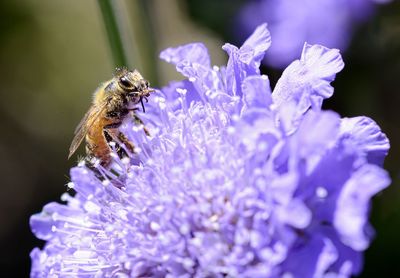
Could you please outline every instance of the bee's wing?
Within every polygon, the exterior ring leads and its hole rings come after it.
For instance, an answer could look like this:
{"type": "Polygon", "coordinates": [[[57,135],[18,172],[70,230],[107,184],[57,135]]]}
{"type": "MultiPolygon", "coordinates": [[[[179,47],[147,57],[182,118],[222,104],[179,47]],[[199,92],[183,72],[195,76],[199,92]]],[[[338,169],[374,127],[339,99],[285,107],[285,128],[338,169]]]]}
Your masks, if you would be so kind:
{"type": "Polygon", "coordinates": [[[102,113],[106,107],[105,105],[102,106],[92,105],[89,110],[82,119],[76,128],[74,132],[75,135],[70,146],[69,151],[68,159],[70,158],[80,145],[88,131],[102,113]]]}

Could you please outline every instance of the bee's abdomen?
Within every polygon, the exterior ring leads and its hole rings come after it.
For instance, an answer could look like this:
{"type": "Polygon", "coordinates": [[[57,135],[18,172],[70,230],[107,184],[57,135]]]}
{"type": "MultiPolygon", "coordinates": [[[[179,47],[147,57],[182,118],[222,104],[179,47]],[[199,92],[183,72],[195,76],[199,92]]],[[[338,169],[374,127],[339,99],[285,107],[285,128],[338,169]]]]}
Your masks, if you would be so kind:
{"type": "Polygon", "coordinates": [[[108,166],[111,161],[111,150],[105,137],[104,134],[103,128],[106,123],[101,119],[100,119],[91,127],[86,136],[86,151],[89,156],[95,157],[99,159],[102,166],[108,166]]]}

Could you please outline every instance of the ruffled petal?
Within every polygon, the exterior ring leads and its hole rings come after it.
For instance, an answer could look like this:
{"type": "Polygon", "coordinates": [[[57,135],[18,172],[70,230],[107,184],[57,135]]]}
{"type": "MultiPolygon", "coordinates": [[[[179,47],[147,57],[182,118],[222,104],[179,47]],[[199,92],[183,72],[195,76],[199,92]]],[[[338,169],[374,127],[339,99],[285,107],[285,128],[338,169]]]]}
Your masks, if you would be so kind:
{"type": "Polygon", "coordinates": [[[330,84],[335,78],[336,74],[342,70],[344,66],[344,63],[338,49],[330,49],[320,45],[312,45],[305,43],[300,60],[308,71],[308,75],[307,77],[309,84],[312,89],[311,96],[319,96],[325,99],[331,97],[333,93],[333,88],[330,84]]]}
{"type": "Polygon", "coordinates": [[[31,259],[31,266],[30,277],[33,278],[42,278],[49,277],[47,272],[45,272],[46,266],[46,262],[47,256],[46,252],[42,252],[39,248],[35,248],[31,251],[30,255],[31,259]]]}
{"type": "Polygon", "coordinates": [[[266,24],[261,24],[255,31],[246,41],[240,49],[233,45],[228,43],[221,48],[229,54],[229,58],[226,70],[226,83],[228,87],[228,91],[232,91],[233,95],[241,94],[241,85],[243,80],[248,76],[259,74],[259,69],[260,63],[271,43],[270,33],[269,32],[266,24]]]}
{"type": "Polygon", "coordinates": [[[375,165],[365,165],[353,174],[351,178],[345,184],[337,200],[337,207],[334,216],[334,225],[338,232],[343,243],[358,251],[363,251],[368,247],[371,235],[371,227],[369,227],[367,215],[369,211],[371,198],[378,192],[387,187],[390,183],[390,179],[386,171],[375,165]]]}
{"type": "Polygon", "coordinates": [[[262,59],[263,59],[266,52],[269,48],[271,44],[271,38],[270,33],[267,28],[267,24],[265,23],[258,26],[251,36],[245,41],[240,49],[240,60],[244,63],[252,66],[257,72],[262,59]]]}
{"type": "Polygon", "coordinates": [[[333,93],[333,88],[329,83],[334,80],[336,74],[345,66],[338,49],[331,49],[318,45],[313,45],[305,44],[302,53],[301,59],[295,61],[285,69],[274,90],[272,95],[274,104],[278,107],[285,103],[290,102],[295,102],[300,114],[303,113],[311,106],[316,109],[320,109],[323,99],[330,97],[333,93]]]}
{"type": "Polygon", "coordinates": [[[167,62],[175,65],[178,72],[189,78],[196,78],[203,77],[206,73],[210,66],[210,60],[207,48],[201,43],[191,43],[179,47],[173,48],[169,48],[165,50],[160,53],[160,58],[167,62]]]}
{"type": "Polygon", "coordinates": [[[288,259],[285,263],[285,274],[293,275],[291,277],[311,277],[320,278],[325,277],[325,274],[331,265],[335,262],[338,257],[338,253],[334,245],[328,238],[324,238],[320,236],[315,236],[301,245],[294,249],[288,259]]]}
{"type": "Polygon", "coordinates": [[[368,162],[374,164],[381,166],[383,165],[383,161],[387,154],[390,147],[389,141],[387,137],[381,130],[377,124],[371,119],[367,117],[361,116],[363,117],[345,118],[341,119],[341,129],[340,131],[342,140],[351,145],[352,148],[356,148],[360,151],[360,155],[366,157],[368,162]]]}

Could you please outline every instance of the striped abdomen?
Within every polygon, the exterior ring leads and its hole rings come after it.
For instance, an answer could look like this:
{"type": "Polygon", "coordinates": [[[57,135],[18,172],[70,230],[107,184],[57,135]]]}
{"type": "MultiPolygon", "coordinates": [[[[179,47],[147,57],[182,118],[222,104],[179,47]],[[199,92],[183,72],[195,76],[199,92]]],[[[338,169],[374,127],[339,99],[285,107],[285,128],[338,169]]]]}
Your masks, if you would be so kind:
{"type": "Polygon", "coordinates": [[[104,127],[115,122],[115,120],[103,118],[99,118],[91,127],[86,135],[86,151],[89,156],[92,156],[97,158],[101,161],[101,165],[105,167],[109,165],[111,161],[111,150],[107,140],[104,133],[104,127]]]}

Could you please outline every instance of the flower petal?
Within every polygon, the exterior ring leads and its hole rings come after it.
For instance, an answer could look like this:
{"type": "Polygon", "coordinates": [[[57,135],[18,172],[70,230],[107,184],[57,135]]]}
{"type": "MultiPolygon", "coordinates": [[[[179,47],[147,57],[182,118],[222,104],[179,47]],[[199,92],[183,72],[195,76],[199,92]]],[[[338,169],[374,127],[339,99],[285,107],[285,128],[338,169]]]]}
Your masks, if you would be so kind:
{"type": "Polygon", "coordinates": [[[383,165],[383,161],[387,154],[390,147],[389,140],[376,123],[371,119],[367,117],[356,117],[352,118],[343,118],[341,121],[341,135],[342,139],[351,144],[353,148],[359,149],[362,154],[367,157],[368,162],[381,166],[383,165]]]}
{"type": "Polygon", "coordinates": [[[271,44],[271,38],[270,33],[267,28],[267,24],[265,23],[258,26],[251,36],[245,41],[240,49],[240,54],[241,52],[240,59],[243,63],[249,64],[253,63],[253,67],[258,70],[260,63],[271,44]],[[251,54],[252,55],[246,55],[251,54]]]}
{"type": "Polygon", "coordinates": [[[210,68],[210,60],[207,48],[201,43],[192,43],[188,44],[174,48],[169,48],[165,50],[160,53],[160,58],[166,61],[166,62],[174,64],[176,67],[178,72],[189,78],[197,78],[200,76],[204,76],[205,72],[210,68]]]}
{"type": "Polygon", "coordinates": [[[247,76],[259,74],[259,69],[260,63],[271,43],[270,35],[266,24],[261,24],[255,31],[246,41],[240,49],[235,46],[228,43],[221,48],[229,54],[229,58],[226,70],[226,83],[229,91],[233,93],[233,95],[241,94],[241,86],[242,82],[247,76]]]}
{"type": "Polygon", "coordinates": [[[320,109],[323,99],[330,97],[333,93],[333,88],[329,83],[334,80],[336,74],[345,66],[338,49],[331,49],[318,45],[310,45],[306,43],[304,46],[301,59],[295,61],[286,68],[278,82],[274,90],[272,95],[275,105],[278,107],[287,102],[296,102],[299,112],[303,113],[311,106],[316,109],[320,109]]]}
{"type": "Polygon", "coordinates": [[[270,85],[268,77],[264,75],[260,76],[250,76],[245,79],[242,84],[243,100],[244,105],[243,109],[245,110],[251,107],[255,108],[256,107],[264,109],[268,109],[272,102],[270,85]]]}
{"type": "Polygon", "coordinates": [[[285,273],[293,275],[290,277],[309,277],[322,278],[331,265],[335,262],[338,256],[338,253],[333,243],[327,238],[323,238],[319,235],[318,235],[303,243],[299,247],[294,249],[285,263],[285,273]]]}
{"type": "Polygon", "coordinates": [[[339,132],[340,120],[339,115],[331,111],[317,112],[311,111],[305,115],[301,124],[295,136],[297,139],[294,143],[295,152],[299,155],[299,159],[307,161],[307,168],[306,173],[310,173],[328,150],[333,147],[337,140],[339,132]]]}
{"type": "Polygon", "coordinates": [[[367,229],[371,229],[367,221],[367,215],[369,211],[371,198],[378,192],[387,187],[390,183],[390,179],[387,173],[379,167],[374,165],[365,165],[356,172],[353,175],[345,184],[337,200],[337,208],[334,217],[334,225],[340,235],[341,240],[345,245],[349,246],[355,250],[362,251],[368,247],[371,234],[366,234],[367,229]]]}

